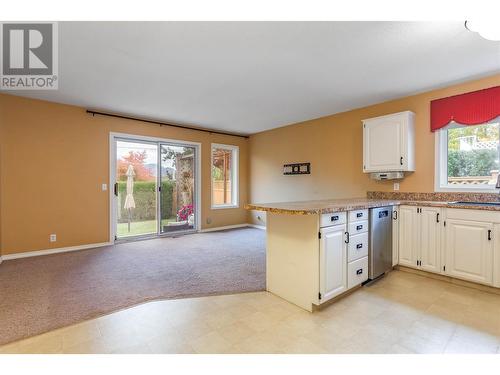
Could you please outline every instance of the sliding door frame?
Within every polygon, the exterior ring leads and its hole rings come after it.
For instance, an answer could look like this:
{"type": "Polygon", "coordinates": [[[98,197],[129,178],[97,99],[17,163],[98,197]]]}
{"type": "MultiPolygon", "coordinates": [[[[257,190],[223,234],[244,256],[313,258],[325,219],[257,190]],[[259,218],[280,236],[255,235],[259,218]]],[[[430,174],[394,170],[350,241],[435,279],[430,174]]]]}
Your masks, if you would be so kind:
{"type": "Polygon", "coordinates": [[[191,233],[200,231],[201,225],[201,150],[201,143],[173,139],[169,139],[137,135],[124,133],[109,132],[109,181],[108,185],[109,195],[109,231],[110,235],[109,239],[111,243],[136,240],[148,238],[160,237],[169,237],[181,234],[191,233]],[[156,191],[157,197],[156,201],[157,209],[157,230],[156,234],[138,236],[122,239],[116,239],[117,207],[117,200],[114,193],[114,184],[116,181],[116,167],[117,163],[116,152],[116,144],[117,140],[156,143],[158,147],[157,151],[159,158],[157,168],[157,183],[161,183],[161,148],[162,144],[178,146],[186,146],[195,147],[195,228],[176,232],[161,233],[161,218],[160,205],[161,197],[158,191],[158,185],[156,191]]]}

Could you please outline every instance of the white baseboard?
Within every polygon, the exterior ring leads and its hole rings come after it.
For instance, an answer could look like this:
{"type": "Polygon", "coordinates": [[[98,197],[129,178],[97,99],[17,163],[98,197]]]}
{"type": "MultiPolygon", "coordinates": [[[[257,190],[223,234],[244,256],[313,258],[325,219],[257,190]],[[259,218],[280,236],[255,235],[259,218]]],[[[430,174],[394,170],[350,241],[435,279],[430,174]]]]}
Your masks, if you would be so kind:
{"type": "Polygon", "coordinates": [[[3,260],[2,256],[0,256],[0,264],[1,264],[3,260]]]}
{"type": "Polygon", "coordinates": [[[218,227],[210,228],[203,229],[199,231],[201,233],[208,232],[225,230],[232,229],[247,227],[248,227],[248,224],[237,224],[235,225],[231,225],[218,227]]]}
{"type": "Polygon", "coordinates": [[[27,252],[16,253],[12,254],[6,254],[2,256],[3,260],[7,261],[8,260],[30,257],[40,256],[52,254],[62,253],[75,251],[102,247],[112,245],[112,242],[105,242],[103,243],[98,243],[66,247],[58,248],[43,250],[27,252]]]}
{"type": "Polygon", "coordinates": [[[254,228],[264,230],[266,230],[266,226],[265,225],[249,224],[248,225],[248,226],[254,228]]]}
{"type": "Polygon", "coordinates": [[[266,230],[266,228],[264,225],[250,224],[246,223],[248,224],[241,224],[225,226],[210,228],[203,229],[199,231],[200,233],[224,230],[242,228],[247,227],[258,228],[256,229],[266,230]]]}

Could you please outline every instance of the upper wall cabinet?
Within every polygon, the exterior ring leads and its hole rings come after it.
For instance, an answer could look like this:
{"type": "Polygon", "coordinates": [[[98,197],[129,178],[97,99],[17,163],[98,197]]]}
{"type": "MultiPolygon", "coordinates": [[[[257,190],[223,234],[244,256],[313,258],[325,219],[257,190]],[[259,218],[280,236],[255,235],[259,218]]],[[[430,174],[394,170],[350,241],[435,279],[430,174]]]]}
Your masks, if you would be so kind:
{"type": "Polygon", "coordinates": [[[410,111],[405,111],[399,113],[363,120],[363,172],[415,171],[414,154],[414,113],[410,111]]]}

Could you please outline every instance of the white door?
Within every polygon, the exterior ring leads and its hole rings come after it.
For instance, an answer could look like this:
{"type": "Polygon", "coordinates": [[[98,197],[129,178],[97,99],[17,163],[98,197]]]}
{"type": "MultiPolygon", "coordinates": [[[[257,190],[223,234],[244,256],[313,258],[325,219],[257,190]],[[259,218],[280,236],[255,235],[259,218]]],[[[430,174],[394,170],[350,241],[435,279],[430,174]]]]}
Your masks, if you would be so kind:
{"type": "Polygon", "coordinates": [[[401,157],[403,156],[402,141],[404,122],[400,116],[396,116],[370,120],[364,123],[363,136],[364,134],[364,172],[388,171],[395,170],[395,171],[402,170],[402,161],[401,157]]]}
{"type": "Polygon", "coordinates": [[[392,240],[393,248],[393,260],[392,265],[395,266],[398,264],[399,260],[399,208],[398,206],[394,206],[392,216],[393,214],[393,224],[392,228],[393,242],[392,240]]]}
{"type": "Polygon", "coordinates": [[[467,280],[491,285],[492,281],[493,264],[492,260],[493,250],[493,225],[489,223],[452,219],[448,219],[446,227],[446,274],[467,280]]]}
{"type": "Polygon", "coordinates": [[[346,225],[338,225],[321,229],[320,252],[320,284],[321,302],[324,302],[342,293],[347,290],[347,245],[345,242],[345,237],[346,225]]]}
{"type": "Polygon", "coordinates": [[[399,211],[399,264],[402,265],[412,267],[417,267],[416,257],[416,253],[418,249],[417,238],[416,233],[418,233],[418,226],[417,207],[411,206],[400,206],[399,211]]]}
{"type": "Polygon", "coordinates": [[[441,209],[433,207],[422,207],[419,215],[420,221],[420,255],[418,258],[421,262],[420,267],[426,271],[438,273],[441,271],[441,232],[442,224],[441,209]]]}

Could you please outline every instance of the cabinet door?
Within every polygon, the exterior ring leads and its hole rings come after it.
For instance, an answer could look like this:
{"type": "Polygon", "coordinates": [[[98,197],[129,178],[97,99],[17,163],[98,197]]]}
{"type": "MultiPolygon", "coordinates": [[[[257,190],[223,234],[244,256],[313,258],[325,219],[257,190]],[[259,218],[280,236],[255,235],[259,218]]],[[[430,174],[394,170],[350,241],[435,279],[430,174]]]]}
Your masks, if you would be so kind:
{"type": "Polygon", "coordinates": [[[393,248],[393,258],[392,265],[394,266],[398,264],[399,260],[399,207],[394,205],[393,210],[393,225],[392,229],[393,241],[392,240],[393,248]]]}
{"type": "Polygon", "coordinates": [[[411,206],[399,206],[399,264],[402,265],[412,267],[417,267],[417,261],[416,252],[418,248],[416,243],[418,230],[418,226],[417,207],[411,206]]]}
{"type": "Polygon", "coordinates": [[[399,171],[404,169],[401,163],[401,158],[403,155],[403,149],[402,145],[404,126],[404,120],[399,116],[389,116],[365,121],[363,130],[364,140],[364,172],[392,171],[399,171]]]}
{"type": "Polygon", "coordinates": [[[442,224],[441,209],[433,207],[422,207],[419,215],[420,225],[420,240],[419,253],[417,257],[421,262],[421,268],[426,271],[440,273],[441,271],[441,234],[442,224]]]}
{"type": "Polygon", "coordinates": [[[320,284],[321,302],[324,302],[342,293],[347,290],[347,245],[345,242],[345,237],[346,225],[338,225],[321,229],[320,252],[320,284]]]}
{"type": "Polygon", "coordinates": [[[493,264],[492,260],[493,250],[493,241],[488,239],[493,237],[493,225],[490,223],[452,219],[447,219],[446,232],[446,274],[456,277],[475,282],[486,284],[492,284],[492,280],[493,264]]]}

